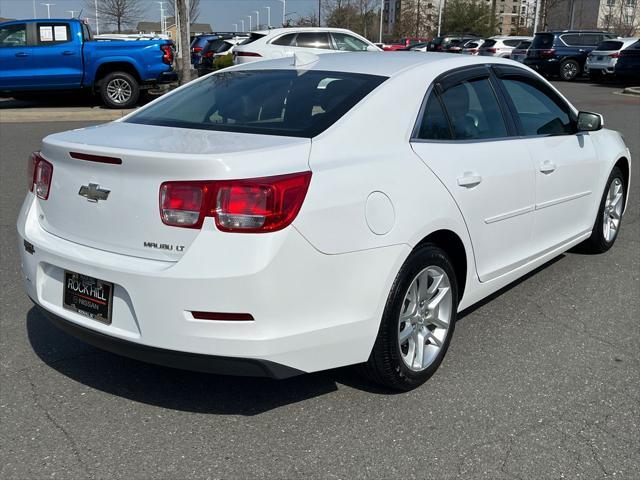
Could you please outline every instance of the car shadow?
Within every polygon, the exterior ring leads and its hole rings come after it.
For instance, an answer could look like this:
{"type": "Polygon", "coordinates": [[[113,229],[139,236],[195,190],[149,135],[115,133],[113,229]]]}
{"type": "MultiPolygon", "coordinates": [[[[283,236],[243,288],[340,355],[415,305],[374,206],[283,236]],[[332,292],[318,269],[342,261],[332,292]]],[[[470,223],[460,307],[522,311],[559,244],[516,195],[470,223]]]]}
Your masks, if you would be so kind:
{"type": "Polygon", "coordinates": [[[33,306],[27,314],[27,330],[29,340],[34,351],[43,362],[56,371],[77,382],[103,392],[135,401],[174,410],[197,413],[253,416],[286,405],[314,398],[336,391],[337,387],[332,371],[303,375],[283,380],[260,378],[225,376],[180,370],[146,363],[113,354],[96,348],[78,340],[55,327],[37,308],[33,306]]]}

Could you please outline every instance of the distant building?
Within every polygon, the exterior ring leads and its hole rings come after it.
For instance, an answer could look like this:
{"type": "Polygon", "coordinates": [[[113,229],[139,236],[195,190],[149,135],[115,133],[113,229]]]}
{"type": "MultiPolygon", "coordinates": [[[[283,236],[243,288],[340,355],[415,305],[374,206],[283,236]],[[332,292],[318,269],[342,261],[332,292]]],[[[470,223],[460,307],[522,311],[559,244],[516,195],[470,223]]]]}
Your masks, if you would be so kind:
{"type": "MultiPolygon", "coordinates": [[[[144,34],[151,34],[156,35],[162,33],[162,28],[160,22],[153,22],[143,21],[138,23],[137,28],[137,33],[144,34]]],[[[192,23],[190,26],[190,32],[191,36],[212,32],[213,30],[210,24],[202,23],[192,23]]],[[[176,37],[177,28],[174,17],[168,17],[165,19],[166,29],[166,33],[170,38],[175,39],[176,37]]]]}
{"type": "Polygon", "coordinates": [[[638,0],[559,0],[549,7],[546,18],[546,28],[551,30],[574,29],[599,29],[612,31],[622,36],[632,36],[640,32],[640,8],[638,0]]]}

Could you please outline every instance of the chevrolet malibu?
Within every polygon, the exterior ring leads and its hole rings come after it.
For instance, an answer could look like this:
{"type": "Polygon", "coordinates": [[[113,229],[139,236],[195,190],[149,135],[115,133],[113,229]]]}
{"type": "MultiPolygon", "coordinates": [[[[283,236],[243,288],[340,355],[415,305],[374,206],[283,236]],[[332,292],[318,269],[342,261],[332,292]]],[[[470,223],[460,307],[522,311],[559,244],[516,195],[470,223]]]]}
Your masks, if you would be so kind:
{"type": "Polygon", "coordinates": [[[452,338],[458,313],[577,244],[593,253],[608,251],[618,236],[629,189],[630,153],[619,133],[604,128],[601,115],[576,110],[554,87],[530,69],[501,58],[406,52],[402,55],[368,53],[305,55],[232,67],[194,81],[115,122],[51,135],[29,159],[29,189],[18,219],[22,268],[27,293],[59,327],[101,348],[154,363],[218,373],[282,377],[355,364],[374,381],[393,389],[408,390],[422,384],[440,365],[452,338]]]}

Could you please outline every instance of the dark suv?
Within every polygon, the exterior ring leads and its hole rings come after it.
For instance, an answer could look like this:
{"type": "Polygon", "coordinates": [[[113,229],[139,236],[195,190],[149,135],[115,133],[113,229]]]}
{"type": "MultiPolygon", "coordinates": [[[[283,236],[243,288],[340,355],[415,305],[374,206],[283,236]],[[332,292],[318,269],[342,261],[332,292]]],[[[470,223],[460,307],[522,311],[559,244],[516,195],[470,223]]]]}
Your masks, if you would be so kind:
{"type": "Polygon", "coordinates": [[[544,75],[559,75],[561,79],[569,81],[579,76],[583,71],[587,56],[602,41],[616,36],[612,33],[597,31],[567,30],[563,31],[536,33],[523,63],[544,75]]]}

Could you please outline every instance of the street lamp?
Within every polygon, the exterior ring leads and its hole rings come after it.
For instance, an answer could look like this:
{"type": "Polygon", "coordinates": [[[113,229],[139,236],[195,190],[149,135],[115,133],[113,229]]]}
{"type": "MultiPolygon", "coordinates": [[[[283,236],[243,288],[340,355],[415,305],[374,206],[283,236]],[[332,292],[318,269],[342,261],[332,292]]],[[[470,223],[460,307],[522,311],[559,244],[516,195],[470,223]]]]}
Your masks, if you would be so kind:
{"type": "Polygon", "coordinates": [[[165,32],[165,23],[164,10],[164,6],[165,2],[163,1],[156,1],[160,6],[160,23],[161,33],[164,34],[165,32]]]}
{"type": "Polygon", "coordinates": [[[380,13],[379,32],[379,43],[382,43],[382,39],[383,21],[384,1],[385,0],[381,0],[380,3],[380,13]]]}
{"type": "Polygon", "coordinates": [[[48,19],[50,19],[51,18],[50,13],[50,6],[54,6],[56,4],[48,3],[41,3],[41,5],[43,5],[47,7],[47,11],[48,19]]]}
{"type": "Polygon", "coordinates": [[[231,25],[235,26],[234,27],[235,32],[238,32],[238,25],[239,24],[235,23],[231,25]]]}
{"type": "Polygon", "coordinates": [[[252,17],[253,16],[249,15],[247,17],[249,20],[249,31],[252,31],[252,17]]]}
{"type": "Polygon", "coordinates": [[[282,24],[283,28],[285,26],[286,8],[286,0],[279,0],[282,4],[282,24]]]}
{"type": "Polygon", "coordinates": [[[75,16],[75,11],[73,10],[68,10],[67,12],[71,13],[70,14],[70,18],[74,18],[75,16]]]}
{"type": "Polygon", "coordinates": [[[256,29],[258,29],[259,31],[260,27],[259,12],[260,11],[255,11],[252,13],[256,13],[257,18],[256,29]]]}
{"type": "Polygon", "coordinates": [[[243,19],[240,20],[242,27],[242,32],[245,32],[245,23],[243,19]]]}
{"type": "Polygon", "coordinates": [[[267,10],[268,15],[267,22],[267,29],[269,29],[271,28],[270,11],[270,6],[266,6],[262,8],[268,9],[267,10]]]}
{"type": "Polygon", "coordinates": [[[99,35],[99,30],[98,11],[98,0],[95,0],[95,15],[96,31],[96,35],[99,35]]]}

